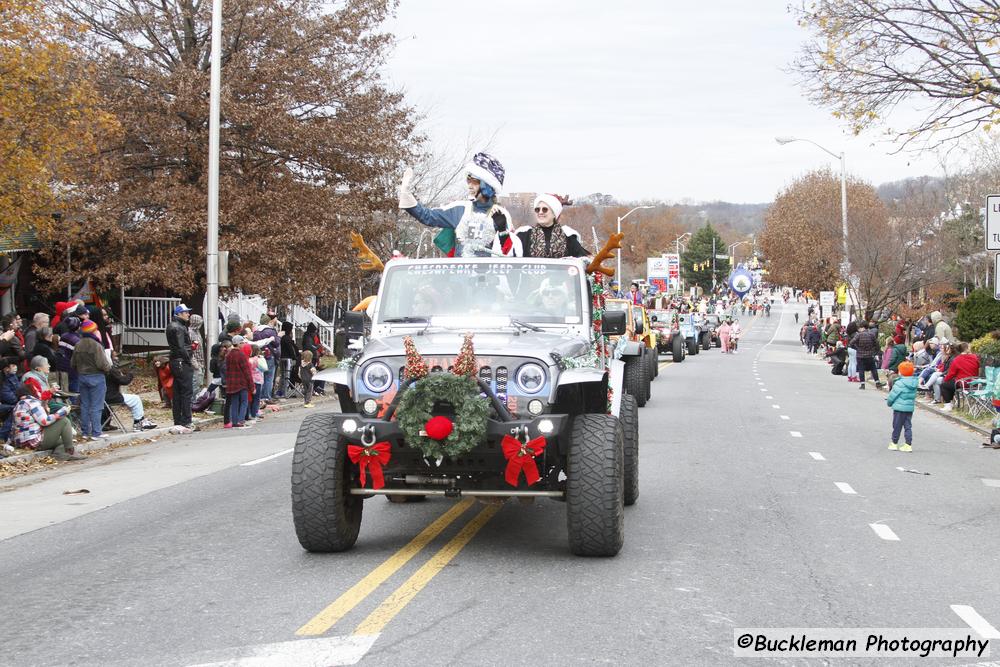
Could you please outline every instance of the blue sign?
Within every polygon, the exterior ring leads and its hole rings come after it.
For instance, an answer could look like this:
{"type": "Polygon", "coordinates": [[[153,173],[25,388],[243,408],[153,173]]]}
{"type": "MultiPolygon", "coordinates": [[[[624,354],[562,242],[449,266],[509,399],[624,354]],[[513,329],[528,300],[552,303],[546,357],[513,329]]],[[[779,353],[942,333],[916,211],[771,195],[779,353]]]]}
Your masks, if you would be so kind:
{"type": "Polygon", "coordinates": [[[729,277],[728,283],[731,290],[742,297],[751,290],[753,283],[753,278],[750,272],[741,267],[732,272],[729,277]]]}

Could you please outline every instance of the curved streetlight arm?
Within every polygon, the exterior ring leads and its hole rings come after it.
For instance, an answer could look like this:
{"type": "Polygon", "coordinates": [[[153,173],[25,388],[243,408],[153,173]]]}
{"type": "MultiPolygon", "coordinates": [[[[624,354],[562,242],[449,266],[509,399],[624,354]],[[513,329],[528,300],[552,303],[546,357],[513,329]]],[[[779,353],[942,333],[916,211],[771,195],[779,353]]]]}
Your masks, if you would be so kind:
{"type": "MultiPolygon", "coordinates": [[[[617,218],[617,233],[621,234],[621,225],[622,221],[634,212],[641,209],[651,209],[656,207],[650,205],[641,205],[633,208],[624,215],[617,218]]],[[[616,276],[617,280],[621,281],[621,257],[622,251],[620,248],[617,253],[616,272],[616,276]]]]}
{"type": "Polygon", "coordinates": [[[809,139],[793,137],[776,137],[777,142],[782,145],[798,141],[807,142],[819,148],[833,157],[837,159],[842,159],[844,154],[837,154],[831,151],[819,144],[809,139]]]}

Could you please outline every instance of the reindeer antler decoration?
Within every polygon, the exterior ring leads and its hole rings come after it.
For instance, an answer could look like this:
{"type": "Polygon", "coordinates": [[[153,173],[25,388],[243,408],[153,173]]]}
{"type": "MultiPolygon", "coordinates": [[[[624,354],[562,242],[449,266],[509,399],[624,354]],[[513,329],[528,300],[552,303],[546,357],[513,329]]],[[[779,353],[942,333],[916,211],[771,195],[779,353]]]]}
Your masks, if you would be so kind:
{"type": "Polygon", "coordinates": [[[611,235],[605,245],[589,264],[587,268],[588,273],[594,273],[599,272],[609,277],[615,276],[615,269],[603,266],[603,262],[609,259],[614,259],[614,249],[621,249],[621,242],[624,237],[624,233],[616,233],[611,235]]]}
{"type": "Polygon", "coordinates": [[[352,231],[350,233],[352,246],[358,253],[359,265],[362,270],[380,271],[384,270],[384,264],[373,251],[369,248],[360,234],[352,231]]]}

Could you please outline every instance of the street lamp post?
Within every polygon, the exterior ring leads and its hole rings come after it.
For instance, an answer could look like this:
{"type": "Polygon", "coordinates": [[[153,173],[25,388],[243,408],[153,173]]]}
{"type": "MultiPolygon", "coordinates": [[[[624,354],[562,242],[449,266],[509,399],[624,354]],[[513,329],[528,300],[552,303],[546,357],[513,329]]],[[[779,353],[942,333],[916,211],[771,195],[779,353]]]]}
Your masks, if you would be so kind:
{"type": "Polygon", "coordinates": [[[842,219],[842,237],[844,260],[842,267],[842,271],[844,275],[845,282],[849,282],[850,272],[850,262],[848,252],[847,198],[846,179],[846,170],[845,153],[842,151],[839,155],[816,143],[808,139],[792,137],[776,137],[776,141],[782,145],[797,141],[803,141],[813,145],[834,157],[840,160],[841,172],[841,197],[842,219]]]}
{"type": "Polygon", "coordinates": [[[692,236],[691,232],[685,232],[680,236],[675,239],[675,245],[676,253],[678,257],[678,283],[677,287],[679,293],[681,290],[680,262],[681,250],[681,241],[688,237],[692,236]]]}
{"type": "Polygon", "coordinates": [[[731,265],[731,269],[735,267],[735,248],[741,245],[751,243],[745,240],[731,244],[728,246],[731,265]]]}
{"type": "Polygon", "coordinates": [[[219,162],[221,72],[222,0],[213,0],[211,28],[210,108],[209,131],[208,213],[207,226],[207,271],[206,310],[204,314],[204,321],[206,328],[206,340],[211,343],[217,340],[219,331],[218,300],[219,276],[218,272],[219,162]]]}
{"type": "MultiPolygon", "coordinates": [[[[617,233],[621,234],[621,222],[638,209],[651,209],[655,206],[647,205],[641,205],[633,208],[624,215],[617,218],[617,233]]],[[[620,285],[622,280],[621,271],[621,256],[622,252],[620,248],[617,254],[616,271],[616,277],[619,281],[620,285]]]]}

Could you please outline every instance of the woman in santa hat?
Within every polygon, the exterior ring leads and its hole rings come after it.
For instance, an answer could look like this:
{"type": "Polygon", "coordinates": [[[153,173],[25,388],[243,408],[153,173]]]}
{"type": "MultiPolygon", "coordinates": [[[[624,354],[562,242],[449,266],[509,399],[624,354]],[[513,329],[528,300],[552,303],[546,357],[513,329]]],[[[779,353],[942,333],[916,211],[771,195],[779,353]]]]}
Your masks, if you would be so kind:
{"type": "Polygon", "coordinates": [[[581,244],[579,232],[558,223],[558,219],[562,212],[563,203],[556,195],[541,193],[535,198],[534,207],[536,226],[526,226],[517,230],[517,236],[520,240],[524,257],[534,257],[559,258],[566,257],[585,257],[592,254],[581,244]]]}

